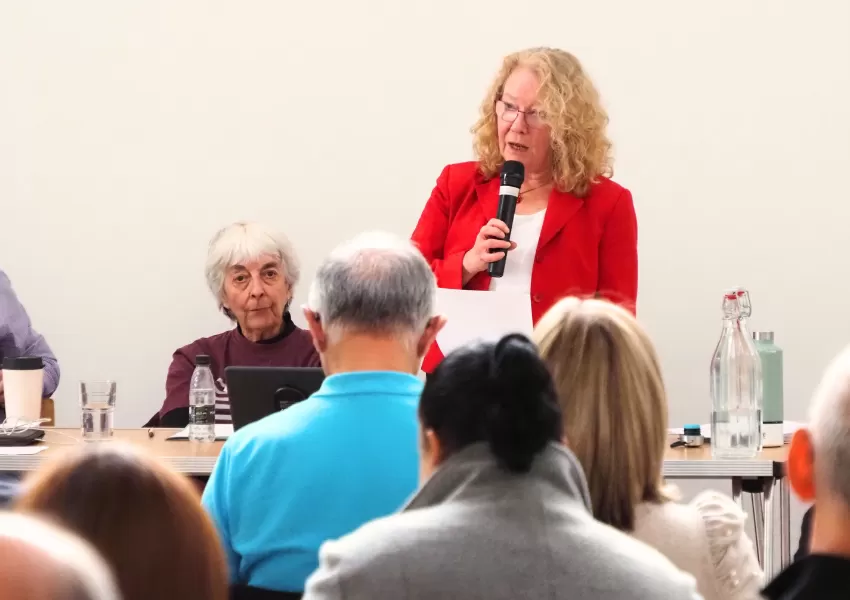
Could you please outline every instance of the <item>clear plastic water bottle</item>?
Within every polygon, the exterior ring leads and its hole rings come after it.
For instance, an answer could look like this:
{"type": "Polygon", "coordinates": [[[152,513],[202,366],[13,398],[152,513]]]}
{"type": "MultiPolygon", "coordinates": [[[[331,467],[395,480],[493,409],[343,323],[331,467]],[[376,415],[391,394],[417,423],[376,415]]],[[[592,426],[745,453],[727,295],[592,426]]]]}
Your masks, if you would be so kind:
{"type": "Polygon", "coordinates": [[[723,329],[711,362],[710,375],[710,391],[712,399],[711,434],[712,457],[737,459],[752,458],[758,453],[760,445],[760,403],[761,381],[759,357],[741,322],[742,312],[738,289],[725,292],[723,302],[723,329]]]}
{"type": "Polygon", "coordinates": [[[193,441],[210,442],[215,441],[215,387],[213,375],[210,367],[211,361],[208,355],[197,355],[196,360],[196,366],[191,378],[189,392],[189,439],[193,441]]]}
{"type": "Polygon", "coordinates": [[[758,355],[759,359],[756,364],[757,372],[758,390],[756,395],[757,401],[757,408],[759,428],[759,442],[758,451],[762,450],[764,442],[764,386],[763,367],[761,356],[755,343],[749,332],[748,321],[752,314],[752,304],[749,292],[745,289],[738,287],[737,293],[741,310],[741,315],[739,318],[740,329],[746,338],[752,352],[758,355]]]}

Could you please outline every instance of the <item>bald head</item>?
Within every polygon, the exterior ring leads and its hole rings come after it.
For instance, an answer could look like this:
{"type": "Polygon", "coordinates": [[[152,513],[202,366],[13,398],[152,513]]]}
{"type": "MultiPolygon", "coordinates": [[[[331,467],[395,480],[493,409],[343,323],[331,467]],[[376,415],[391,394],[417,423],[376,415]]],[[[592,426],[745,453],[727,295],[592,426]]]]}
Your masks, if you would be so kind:
{"type": "Polygon", "coordinates": [[[107,566],[88,544],[76,537],[54,526],[27,516],[10,513],[0,513],[0,581],[2,585],[4,600],[121,600],[107,566]]]}

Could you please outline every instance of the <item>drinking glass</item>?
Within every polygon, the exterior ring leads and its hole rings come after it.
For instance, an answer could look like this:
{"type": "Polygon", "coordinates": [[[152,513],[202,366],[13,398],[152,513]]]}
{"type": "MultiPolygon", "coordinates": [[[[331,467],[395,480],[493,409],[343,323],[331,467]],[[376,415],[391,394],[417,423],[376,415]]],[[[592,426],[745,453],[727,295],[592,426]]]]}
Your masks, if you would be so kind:
{"type": "Polygon", "coordinates": [[[86,441],[107,441],[112,439],[113,433],[113,418],[116,396],[116,381],[80,381],[80,399],[82,411],[82,438],[86,441]]]}

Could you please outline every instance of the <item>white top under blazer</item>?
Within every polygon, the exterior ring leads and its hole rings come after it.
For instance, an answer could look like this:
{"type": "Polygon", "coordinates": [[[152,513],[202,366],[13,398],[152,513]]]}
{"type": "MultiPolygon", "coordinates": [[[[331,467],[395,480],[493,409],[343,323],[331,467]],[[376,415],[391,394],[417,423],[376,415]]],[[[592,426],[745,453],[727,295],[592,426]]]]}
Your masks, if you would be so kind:
{"type": "Polygon", "coordinates": [[[515,215],[509,238],[518,245],[515,250],[508,251],[504,274],[501,278],[492,278],[489,289],[493,291],[500,290],[516,291],[530,293],[532,272],[535,262],[535,256],[546,211],[545,209],[536,213],[527,215],[515,215]]]}

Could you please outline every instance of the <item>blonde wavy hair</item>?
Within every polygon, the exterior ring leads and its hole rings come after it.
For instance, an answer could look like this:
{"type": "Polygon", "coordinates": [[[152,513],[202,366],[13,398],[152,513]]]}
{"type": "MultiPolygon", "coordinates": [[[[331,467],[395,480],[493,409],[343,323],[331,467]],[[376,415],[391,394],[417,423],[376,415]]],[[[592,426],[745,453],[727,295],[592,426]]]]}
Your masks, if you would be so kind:
{"type": "Polygon", "coordinates": [[[561,191],[572,193],[580,197],[586,196],[590,186],[601,176],[609,177],[613,175],[611,152],[612,145],[606,134],[608,115],[602,105],[597,91],[576,57],[565,51],[553,48],[541,47],[519,51],[504,58],[501,68],[483,101],[480,110],[480,117],[472,129],[474,136],[474,148],[483,175],[490,178],[497,175],[504,160],[498,144],[496,103],[501,97],[505,81],[516,68],[525,67],[534,72],[540,83],[538,98],[539,108],[549,128],[555,186],[561,191]]]}
{"type": "Polygon", "coordinates": [[[583,466],[588,482],[594,515],[597,519],[623,531],[633,531],[636,507],[643,502],[663,502],[672,499],[673,491],[666,488],[662,476],[663,461],[667,443],[667,399],[658,358],[649,337],[629,311],[604,300],[565,298],[551,308],[538,323],[534,331],[534,340],[553,377],[561,405],[567,442],[583,466]]]}

